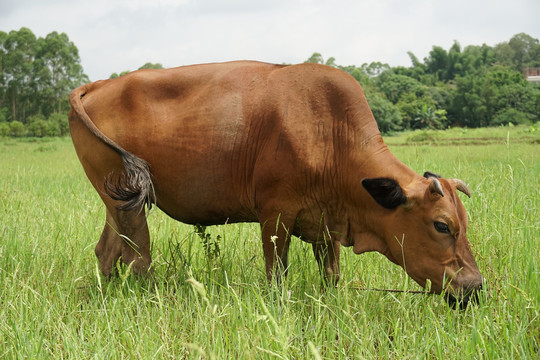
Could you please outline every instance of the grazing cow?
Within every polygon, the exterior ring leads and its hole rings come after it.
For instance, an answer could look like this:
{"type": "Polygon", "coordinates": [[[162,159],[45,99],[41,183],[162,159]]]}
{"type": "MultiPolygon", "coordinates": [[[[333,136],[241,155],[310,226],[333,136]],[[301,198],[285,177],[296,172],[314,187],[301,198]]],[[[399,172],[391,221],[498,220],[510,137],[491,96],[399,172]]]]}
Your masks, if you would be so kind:
{"type": "Polygon", "coordinates": [[[446,291],[449,297],[461,300],[463,305],[481,287],[482,277],[470,249],[466,234],[467,214],[455,190],[471,195],[462,180],[443,179],[430,172],[420,176],[395,158],[385,145],[361,88],[351,76],[334,68],[312,64],[287,66],[242,61],[225,63],[188,66],[164,70],[140,70],[113,80],[100,81],[81,86],[71,93],[70,130],[76,151],[88,177],[106,206],[106,224],[95,250],[102,273],[109,276],[119,257],[138,273],[149,271],[151,264],[149,235],[144,208],[155,204],[172,218],[191,224],[209,225],[240,222],[260,222],[267,278],[272,279],[277,265],[287,268],[287,257],[291,234],[312,244],[315,256],[328,281],[335,284],[339,277],[340,245],[351,247],[356,254],[375,250],[403,268],[422,287],[430,279],[432,292],[446,291]]]}

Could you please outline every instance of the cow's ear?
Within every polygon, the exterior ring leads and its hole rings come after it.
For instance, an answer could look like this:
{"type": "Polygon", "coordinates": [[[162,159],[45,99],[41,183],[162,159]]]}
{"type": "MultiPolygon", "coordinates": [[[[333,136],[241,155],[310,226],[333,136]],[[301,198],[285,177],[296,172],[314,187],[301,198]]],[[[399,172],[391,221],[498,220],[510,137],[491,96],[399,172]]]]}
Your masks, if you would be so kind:
{"type": "Polygon", "coordinates": [[[390,178],[369,178],[362,180],[362,185],[378,204],[387,209],[393,209],[401,205],[406,203],[406,198],[400,185],[394,180],[390,178]]]}
{"type": "Polygon", "coordinates": [[[426,178],[431,178],[429,177],[437,178],[441,178],[441,176],[437,174],[427,171],[425,172],[424,172],[423,176],[426,178]]]}

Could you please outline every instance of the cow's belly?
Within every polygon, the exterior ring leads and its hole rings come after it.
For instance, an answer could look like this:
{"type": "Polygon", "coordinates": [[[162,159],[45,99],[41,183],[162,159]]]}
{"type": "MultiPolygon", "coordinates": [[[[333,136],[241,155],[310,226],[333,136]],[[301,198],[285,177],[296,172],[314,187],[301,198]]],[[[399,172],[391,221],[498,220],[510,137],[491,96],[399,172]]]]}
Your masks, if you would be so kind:
{"type": "Polygon", "coordinates": [[[248,222],[259,221],[248,197],[248,192],[244,185],[238,183],[239,179],[235,179],[223,163],[218,164],[211,159],[201,162],[194,161],[188,162],[178,160],[162,163],[159,167],[151,165],[158,207],[174,219],[189,224],[212,225],[239,222],[248,222]]]}
{"type": "Polygon", "coordinates": [[[158,192],[157,198],[158,198],[157,204],[159,208],[171,217],[186,224],[194,224],[209,226],[229,223],[246,222],[258,222],[258,217],[252,212],[239,206],[231,206],[231,203],[225,204],[222,199],[217,198],[213,201],[195,199],[188,194],[177,193],[171,195],[166,193],[158,192]]]}

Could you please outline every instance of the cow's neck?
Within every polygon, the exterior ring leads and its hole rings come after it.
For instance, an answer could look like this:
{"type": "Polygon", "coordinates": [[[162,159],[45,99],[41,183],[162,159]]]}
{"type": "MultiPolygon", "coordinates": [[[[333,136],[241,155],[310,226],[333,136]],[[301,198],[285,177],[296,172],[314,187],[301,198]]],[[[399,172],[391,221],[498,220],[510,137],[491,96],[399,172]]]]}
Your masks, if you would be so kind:
{"type": "MultiPolygon", "coordinates": [[[[418,175],[393,155],[385,144],[377,128],[369,130],[365,129],[361,133],[362,135],[355,139],[340,151],[339,157],[343,163],[337,167],[343,171],[343,188],[345,191],[361,187],[360,181],[365,178],[376,178],[385,177],[394,179],[403,186],[406,186],[419,177],[418,175]]],[[[359,196],[355,190],[355,196],[359,196]]]]}
{"type": "Polygon", "coordinates": [[[344,245],[353,246],[356,253],[360,253],[368,251],[376,251],[385,255],[392,261],[397,262],[391,256],[379,230],[382,218],[387,211],[374,202],[362,186],[361,181],[366,178],[375,178],[386,177],[396,180],[404,188],[421,177],[394,156],[383,142],[381,135],[377,132],[356,145],[361,144],[355,147],[356,151],[350,153],[346,156],[347,160],[346,170],[343,175],[339,198],[342,202],[341,211],[333,212],[331,216],[335,218],[333,222],[340,225],[339,231],[345,231],[347,236],[341,237],[341,241],[344,245]]]}

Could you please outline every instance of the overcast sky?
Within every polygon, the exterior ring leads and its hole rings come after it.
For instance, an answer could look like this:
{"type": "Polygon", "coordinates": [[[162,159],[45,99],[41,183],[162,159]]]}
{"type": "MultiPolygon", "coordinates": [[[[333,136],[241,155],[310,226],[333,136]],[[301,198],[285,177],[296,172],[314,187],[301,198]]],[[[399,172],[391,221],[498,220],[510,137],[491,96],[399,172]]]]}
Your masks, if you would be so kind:
{"type": "Polygon", "coordinates": [[[320,52],[325,59],[334,56],[338,65],[360,65],[374,61],[397,65],[411,66],[407,52],[411,51],[420,59],[425,58],[434,44],[448,49],[456,39],[462,46],[487,44],[491,46],[510,39],[515,34],[523,32],[540,39],[540,0],[345,0],[341,1],[327,0],[109,0],[0,0],[0,30],[7,32],[25,27],[30,28],[36,36],[43,37],[52,31],[65,32],[78,48],[85,73],[93,80],[107,78],[114,72],[136,69],[147,62],[160,63],[167,67],[198,63],[246,59],[280,63],[296,63],[305,61],[314,52],[320,52]]]}

